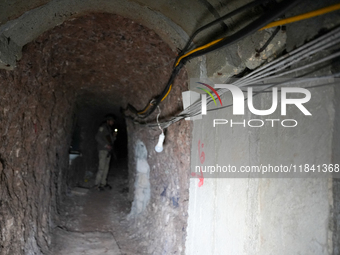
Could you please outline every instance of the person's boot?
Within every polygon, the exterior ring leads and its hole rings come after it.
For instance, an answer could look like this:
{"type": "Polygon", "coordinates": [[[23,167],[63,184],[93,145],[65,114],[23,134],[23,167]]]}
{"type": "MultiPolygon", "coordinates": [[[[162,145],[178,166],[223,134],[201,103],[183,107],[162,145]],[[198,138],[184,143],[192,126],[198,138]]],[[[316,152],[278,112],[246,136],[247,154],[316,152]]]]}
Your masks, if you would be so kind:
{"type": "Polygon", "coordinates": [[[108,189],[111,190],[112,189],[111,185],[107,184],[103,187],[108,189]]]}
{"type": "Polygon", "coordinates": [[[97,185],[93,188],[95,188],[95,190],[100,191],[104,191],[105,190],[103,186],[101,185],[97,185]]]}

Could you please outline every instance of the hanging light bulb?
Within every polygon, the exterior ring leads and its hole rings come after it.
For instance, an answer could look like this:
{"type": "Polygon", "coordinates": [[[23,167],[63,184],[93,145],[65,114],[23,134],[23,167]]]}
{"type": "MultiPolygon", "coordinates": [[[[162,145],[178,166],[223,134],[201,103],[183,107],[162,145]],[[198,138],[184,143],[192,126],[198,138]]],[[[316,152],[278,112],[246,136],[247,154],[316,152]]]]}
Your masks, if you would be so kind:
{"type": "Polygon", "coordinates": [[[160,153],[161,152],[163,151],[163,144],[165,137],[164,133],[163,132],[159,135],[159,139],[157,145],[155,147],[156,152],[160,153]]]}
{"type": "Polygon", "coordinates": [[[157,105],[159,112],[157,116],[157,121],[159,128],[162,132],[159,136],[159,139],[157,145],[155,147],[156,152],[160,153],[161,152],[163,151],[163,144],[165,137],[163,130],[161,127],[160,123],[159,123],[158,119],[161,113],[160,107],[158,106],[157,105]]]}

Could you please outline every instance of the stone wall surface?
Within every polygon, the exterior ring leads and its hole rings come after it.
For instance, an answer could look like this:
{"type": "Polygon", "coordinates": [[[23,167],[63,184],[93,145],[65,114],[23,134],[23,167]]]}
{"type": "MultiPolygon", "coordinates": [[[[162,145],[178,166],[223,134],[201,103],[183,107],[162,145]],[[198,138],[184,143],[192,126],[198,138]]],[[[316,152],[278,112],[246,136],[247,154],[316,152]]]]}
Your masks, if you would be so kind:
{"type": "MultiPolygon", "coordinates": [[[[1,186],[1,254],[36,254],[45,253],[50,243],[50,231],[57,223],[57,208],[67,190],[66,184],[73,185],[78,181],[66,178],[82,178],[81,174],[72,172],[75,168],[68,168],[68,152],[71,141],[71,136],[77,122],[81,138],[80,149],[84,156],[76,159],[79,163],[78,169],[85,166],[92,170],[96,169],[97,164],[95,134],[105,114],[109,112],[119,114],[119,109],[130,103],[138,109],[142,109],[151,99],[162,91],[170,74],[175,55],[156,33],[131,20],[109,14],[90,14],[67,22],[43,34],[33,42],[24,47],[23,56],[14,72],[1,70],[1,98],[0,102],[1,132],[0,162],[1,186]]],[[[164,153],[156,156],[154,151],[155,133],[137,126],[129,130],[129,139],[133,144],[138,138],[145,143],[149,152],[150,178],[151,198],[145,215],[134,219],[141,224],[140,236],[149,233],[146,238],[157,245],[170,235],[172,239],[163,248],[169,252],[184,251],[184,244],[188,190],[188,179],[190,139],[190,125],[185,123],[169,128],[164,153]]],[[[187,88],[186,75],[184,69],[174,83],[172,92],[160,107],[162,111],[160,119],[180,111],[182,106],[180,93],[187,88]]],[[[153,244],[154,254],[159,254],[153,244]]]]}
{"type": "MultiPolygon", "coordinates": [[[[135,148],[135,144],[139,140],[143,141],[148,151],[147,161],[150,167],[149,180],[151,188],[150,200],[145,211],[130,217],[139,230],[137,234],[144,235],[149,249],[147,254],[183,254],[185,250],[186,226],[187,213],[188,207],[190,160],[189,154],[191,143],[191,123],[182,121],[171,126],[166,131],[166,136],[164,144],[164,150],[160,153],[155,152],[155,146],[158,141],[158,137],[161,131],[156,129],[151,131],[147,128],[136,127],[130,121],[128,124],[129,138],[129,151],[135,148]]],[[[136,158],[129,154],[130,190],[135,191],[134,186],[134,180],[133,176],[136,176],[136,158]]]]}
{"type": "Polygon", "coordinates": [[[50,242],[50,231],[53,226],[53,217],[57,212],[57,205],[65,188],[65,175],[68,165],[68,145],[70,137],[69,131],[72,123],[69,113],[72,109],[73,92],[64,86],[59,78],[54,78],[50,76],[51,69],[49,65],[50,53],[38,44],[31,44],[25,50],[24,57],[15,72],[0,70],[0,88],[1,92],[0,107],[0,115],[1,123],[0,128],[1,138],[0,153],[1,157],[0,186],[1,198],[0,209],[1,241],[0,254],[38,254],[42,251],[46,251],[47,247],[50,242]]]}

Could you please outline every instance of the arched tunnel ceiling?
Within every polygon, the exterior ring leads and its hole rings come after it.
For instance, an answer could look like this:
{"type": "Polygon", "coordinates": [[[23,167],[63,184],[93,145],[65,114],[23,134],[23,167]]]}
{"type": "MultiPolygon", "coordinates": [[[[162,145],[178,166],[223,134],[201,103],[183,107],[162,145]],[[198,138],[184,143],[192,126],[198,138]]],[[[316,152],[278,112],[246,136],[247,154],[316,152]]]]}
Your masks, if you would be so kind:
{"type": "MultiPolygon", "coordinates": [[[[44,50],[47,54],[46,60],[52,77],[62,76],[63,83],[69,91],[75,91],[76,99],[80,108],[117,109],[124,107],[129,103],[140,109],[148,103],[150,99],[158,95],[163,89],[167,81],[176,54],[162,40],[155,32],[131,20],[112,14],[90,14],[67,21],[42,35],[34,42],[35,49],[24,49],[25,54],[34,54],[34,50],[44,50]]],[[[164,105],[164,114],[169,114],[181,105],[180,92],[186,88],[184,71],[177,80],[174,90],[168,98],[164,105]]]]}
{"type": "MultiPolygon", "coordinates": [[[[2,54],[0,60],[3,66],[13,68],[15,65],[15,61],[21,58],[21,47],[35,39],[41,34],[71,18],[82,16],[89,13],[98,12],[114,13],[133,20],[155,31],[170,47],[174,49],[183,47],[188,38],[188,34],[191,34],[194,30],[221,15],[231,11],[249,1],[241,1],[228,4],[213,0],[189,0],[185,1],[175,0],[170,1],[162,0],[157,1],[149,0],[136,0],[132,1],[120,0],[107,1],[105,0],[75,0],[71,1],[67,0],[49,1],[44,0],[22,1],[13,1],[0,3],[0,43],[2,54]]],[[[228,25],[234,21],[230,20],[228,25]]]]}
{"type": "MultiPolygon", "coordinates": [[[[225,5],[219,1],[195,0],[185,0],[187,1],[173,0],[169,1],[163,0],[156,1],[152,0],[115,0],[111,1],[95,0],[85,0],[80,1],[76,0],[70,1],[64,1],[34,0],[30,1],[15,0],[11,1],[4,1],[0,3],[0,25],[4,24],[8,21],[16,18],[28,11],[36,8],[45,9],[47,13],[49,8],[52,13],[53,11],[57,14],[60,14],[60,11],[68,9],[70,15],[75,15],[89,10],[94,11],[102,11],[113,12],[119,14],[132,10],[131,8],[139,8],[142,13],[144,8],[161,13],[172,20],[178,25],[182,25],[185,30],[193,26],[197,25],[197,20],[203,20],[205,22],[213,18],[217,12],[211,10],[212,5],[218,5],[220,10],[225,5]],[[57,8],[55,4],[63,4],[66,6],[57,8]],[[199,15],[194,17],[192,13],[199,15]]],[[[141,16],[137,13],[130,13],[129,17],[134,17],[138,20],[141,16]]]]}

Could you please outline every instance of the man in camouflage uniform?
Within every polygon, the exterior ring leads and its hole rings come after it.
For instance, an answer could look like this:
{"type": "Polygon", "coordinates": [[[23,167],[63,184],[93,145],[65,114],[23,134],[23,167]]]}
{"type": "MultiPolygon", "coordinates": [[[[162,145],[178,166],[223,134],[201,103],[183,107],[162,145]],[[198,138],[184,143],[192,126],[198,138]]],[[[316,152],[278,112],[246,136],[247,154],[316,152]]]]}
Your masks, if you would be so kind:
{"type": "Polygon", "coordinates": [[[105,187],[106,188],[111,189],[111,187],[106,181],[110,165],[111,153],[113,149],[113,144],[116,138],[116,133],[114,133],[112,129],[114,124],[115,119],[113,115],[107,115],[105,118],[105,124],[101,125],[95,137],[98,144],[99,160],[99,165],[97,175],[96,174],[95,186],[99,191],[103,191],[105,187]]]}

